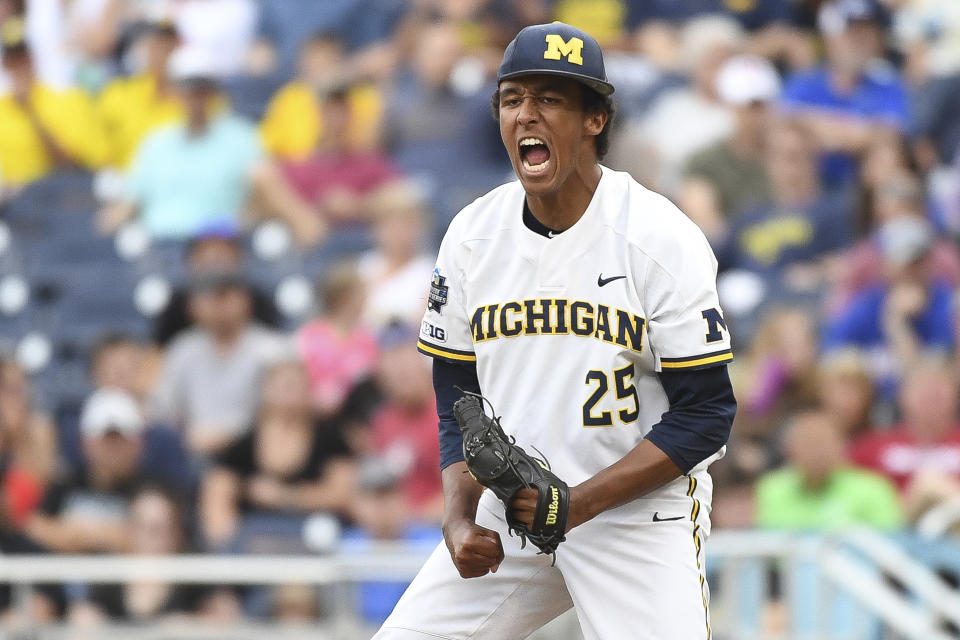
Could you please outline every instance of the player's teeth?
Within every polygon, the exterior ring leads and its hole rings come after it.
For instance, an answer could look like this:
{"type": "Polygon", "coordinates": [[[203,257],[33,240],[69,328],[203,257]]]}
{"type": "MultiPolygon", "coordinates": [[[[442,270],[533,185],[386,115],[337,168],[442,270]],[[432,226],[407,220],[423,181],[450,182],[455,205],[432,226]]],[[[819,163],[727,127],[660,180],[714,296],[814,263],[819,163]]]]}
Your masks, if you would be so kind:
{"type": "Polygon", "coordinates": [[[529,137],[521,140],[520,142],[520,146],[529,146],[541,144],[539,145],[546,145],[543,141],[538,138],[529,137]]]}
{"type": "Polygon", "coordinates": [[[525,160],[523,160],[524,167],[529,171],[536,172],[542,170],[548,166],[549,162],[549,158],[543,162],[539,164],[535,165],[531,165],[525,160]]]}

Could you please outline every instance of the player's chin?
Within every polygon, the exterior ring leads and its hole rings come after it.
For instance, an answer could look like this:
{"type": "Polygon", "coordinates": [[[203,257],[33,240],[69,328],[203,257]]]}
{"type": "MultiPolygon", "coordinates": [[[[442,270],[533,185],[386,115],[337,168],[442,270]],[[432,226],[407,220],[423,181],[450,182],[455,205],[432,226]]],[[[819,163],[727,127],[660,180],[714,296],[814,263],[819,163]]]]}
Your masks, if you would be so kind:
{"type": "Polygon", "coordinates": [[[554,168],[552,158],[541,166],[531,167],[522,160],[516,161],[514,165],[515,172],[524,188],[527,193],[535,194],[539,192],[545,193],[551,191],[556,174],[554,168]]]}

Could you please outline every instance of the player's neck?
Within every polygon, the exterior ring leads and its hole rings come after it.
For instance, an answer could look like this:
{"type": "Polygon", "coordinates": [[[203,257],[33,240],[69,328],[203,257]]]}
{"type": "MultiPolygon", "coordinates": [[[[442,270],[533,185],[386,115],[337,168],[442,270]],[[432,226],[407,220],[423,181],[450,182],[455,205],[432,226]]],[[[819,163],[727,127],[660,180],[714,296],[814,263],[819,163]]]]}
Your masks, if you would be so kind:
{"type": "Polygon", "coordinates": [[[526,200],[531,212],[542,224],[551,229],[562,231],[572,227],[581,217],[589,205],[601,179],[602,173],[599,164],[593,163],[574,171],[557,191],[542,195],[526,194],[526,200]]]}

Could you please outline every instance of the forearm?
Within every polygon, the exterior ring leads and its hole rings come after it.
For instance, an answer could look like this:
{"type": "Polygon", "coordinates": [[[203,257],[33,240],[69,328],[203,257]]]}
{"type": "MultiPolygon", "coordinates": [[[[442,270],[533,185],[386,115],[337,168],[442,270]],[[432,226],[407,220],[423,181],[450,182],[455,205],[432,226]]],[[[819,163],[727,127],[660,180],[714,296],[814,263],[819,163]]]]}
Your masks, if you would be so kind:
{"type": "Polygon", "coordinates": [[[683,475],[682,471],[668,456],[649,440],[644,440],[617,462],[601,471],[586,481],[571,488],[571,507],[568,522],[569,527],[577,526],[601,513],[632,501],[658,488],[683,475]]]}
{"type": "Polygon", "coordinates": [[[461,461],[451,464],[442,470],[442,479],[444,498],[444,528],[450,523],[464,520],[474,523],[479,500],[484,488],[469,473],[465,462],[461,461]]]}

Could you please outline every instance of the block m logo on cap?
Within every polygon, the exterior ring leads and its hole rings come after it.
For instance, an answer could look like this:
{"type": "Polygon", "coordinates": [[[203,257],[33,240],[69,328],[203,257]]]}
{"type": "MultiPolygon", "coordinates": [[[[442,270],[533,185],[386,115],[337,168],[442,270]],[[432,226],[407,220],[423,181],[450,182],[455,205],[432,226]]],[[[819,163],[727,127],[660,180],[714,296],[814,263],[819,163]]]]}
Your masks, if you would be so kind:
{"type": "Polygon", "coordinates": [[[583,66],[583,59],[581,54],[584,44],[583,39],[576,37],[572,37],[569,41],[565,41],[559,34],[547,34],[545,37],[547,48],[543,55],[543,59],[554,60],[560,60],[563,56],[570,63],[583,66]]]}

